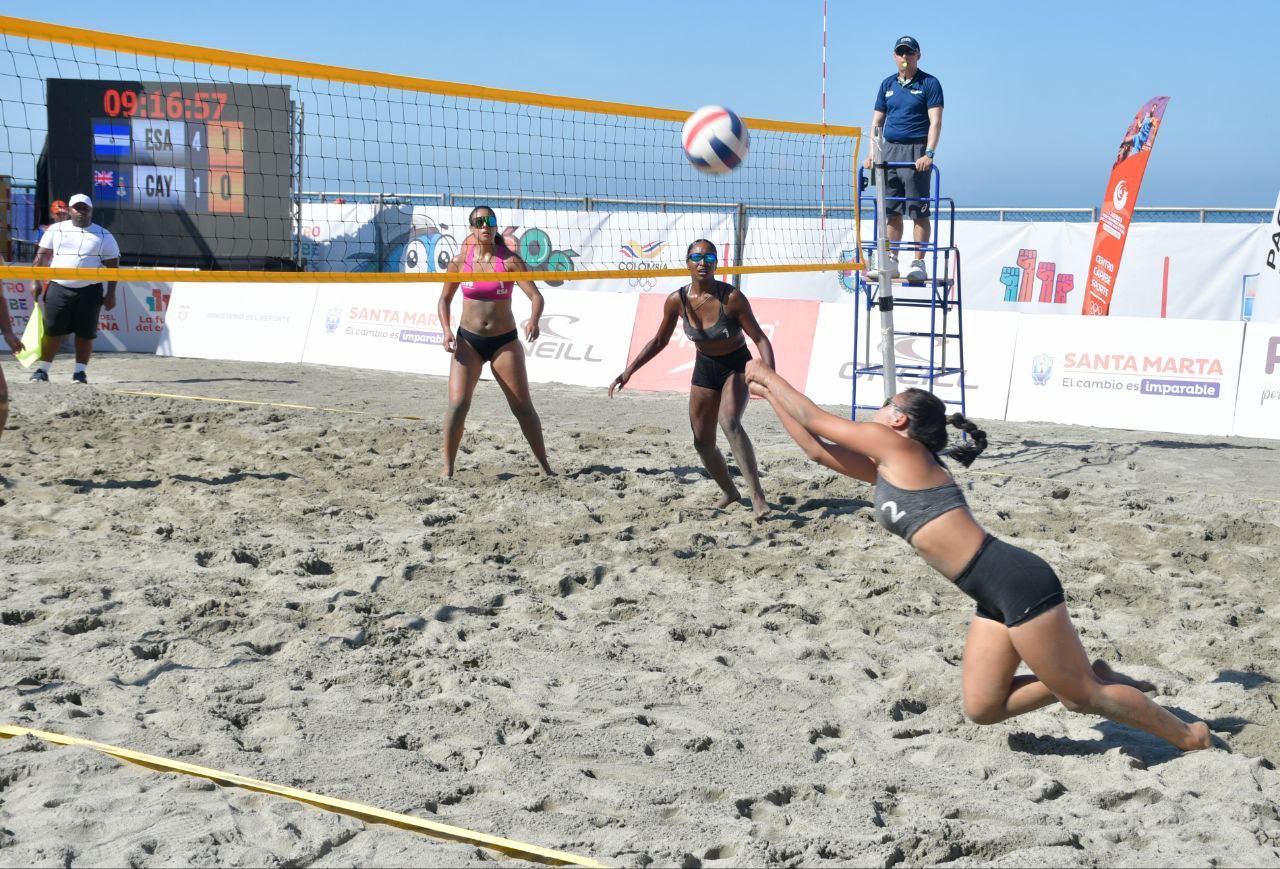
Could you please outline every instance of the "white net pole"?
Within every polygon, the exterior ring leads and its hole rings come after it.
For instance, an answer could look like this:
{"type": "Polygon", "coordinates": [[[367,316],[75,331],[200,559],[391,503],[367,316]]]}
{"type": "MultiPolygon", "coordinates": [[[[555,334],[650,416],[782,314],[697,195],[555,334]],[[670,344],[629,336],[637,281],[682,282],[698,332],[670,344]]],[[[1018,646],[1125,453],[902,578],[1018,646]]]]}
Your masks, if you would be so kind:
{"type": "Polygon", "coordinates": [[[894,342],[893,291],[892,279],[888,269],[890,249],[887,236],[886,191],[888,169],[884,161],[884,127],[874,127],[872,133],[873,155],[876,185],[878,293],[878,304],[880,311],[882,358],[884,377],[885,400],[890,399],[896,394],[896,358],[894,342]]]}

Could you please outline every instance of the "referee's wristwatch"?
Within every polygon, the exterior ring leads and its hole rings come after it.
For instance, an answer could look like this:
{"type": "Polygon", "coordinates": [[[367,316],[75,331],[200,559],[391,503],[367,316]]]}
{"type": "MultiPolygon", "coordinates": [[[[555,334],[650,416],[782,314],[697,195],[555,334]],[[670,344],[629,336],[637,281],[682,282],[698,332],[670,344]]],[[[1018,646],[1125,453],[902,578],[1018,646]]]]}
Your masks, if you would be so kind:
{"type": "Polygon", "coordinates": [[[936,153],[934,149],[925,149],[924,155],[931,159],[934,159],[936,153]]]}

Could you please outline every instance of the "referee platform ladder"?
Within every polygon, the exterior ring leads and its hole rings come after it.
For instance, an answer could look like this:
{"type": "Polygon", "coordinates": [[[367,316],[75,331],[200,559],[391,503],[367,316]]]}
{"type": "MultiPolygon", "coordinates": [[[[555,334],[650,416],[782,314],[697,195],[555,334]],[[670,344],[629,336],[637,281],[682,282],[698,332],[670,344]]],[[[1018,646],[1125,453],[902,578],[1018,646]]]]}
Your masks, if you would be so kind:
{"type": "MultiPolygon", "coordinates": [[[[892,298],[882,298],[878,279],[867,279],[865,270],[855,272],[854,338],[851,417],[856,417],[858,409],[873,410],[881,408],[885,395],[883,379],[886,373],[882,359],[880,319],[877,315],[887,309],[893,313],[894,373],[898,391],[914,386],[936,393],[943,380],[959,385],[953,397],[939,396],[965,414],[965,375],[960,252],[955,243],[955,201],[940,195],[940,172],[935,164],[931,169],[930,196],[919,198],[884,196],[887,202],[928,202],[932,236],[924,243],[904,240],[912,237],[913,225],[909,215],[903,215],[903,241],[889,242],[890,251],[898,255],[900,272],[908,271],[911,259],[925,260],[927,279],[913,282],[901,277],[892,279],[892,298]]],[[[862,214],[872,216],[872,238],[862,237],[862,259],[870,264],[879,246],[880,217],[874,195],[866,195],[872,174],[860,166],[858,175],[862,214]]],[[[888,162],[888,169],[913,167],[911,162],[888,162]]]]}

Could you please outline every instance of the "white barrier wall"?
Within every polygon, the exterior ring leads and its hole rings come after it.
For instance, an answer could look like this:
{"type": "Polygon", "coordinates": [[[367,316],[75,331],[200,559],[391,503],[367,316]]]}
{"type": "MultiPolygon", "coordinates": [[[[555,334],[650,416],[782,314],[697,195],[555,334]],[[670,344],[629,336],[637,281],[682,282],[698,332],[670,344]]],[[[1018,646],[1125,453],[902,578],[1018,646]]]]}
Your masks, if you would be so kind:
{"type": "MultiPolygon", "coordinates": [[[[443,333],[437,310],[440,288],[439,284],[372,284],[348,285],[326,284],[317,286],[315,304],[305,331],[305,347],[300,358],[305,362],[359,368],[444,376],[448,374],[451,356],[442,349],[443,333]]],[[[455,327],[461,311],[461,295],[459,291],[452,309],[455,327]]]]}
{"type": "MultiPolygon", "coordinates": [[[[1009,373],[1015,347],[1019,317],[1014,313],[973,311],[965,314],[965,405],[968,414],[977,418],[1004,419],[1008,395],[1009,373]]],[[[882,348],[878,310],[871,312],[871,351],[868,359],[859,358],[855,367],[853,356],[853,320],[850,306],[824,302],[820,309],[805,392],[815,401],[824,404],[851,404],[853,368],[882,364],[882,348]]],[[[894,343],[898,364],[929,365],[929,338],[900,335],[894,343]]],[[[896,331],[928,331],[928,310],[900,308],[894,311],[896,331]]],[[[858,384],[860,405],[878,404],[883,388],[882,377],[861,374],[858,384]]],[[[940,381],[934,391],[946,401],[959,401],[959,375],[953,375],[940,381]]],[[[958,341],[946,341],[947,366],[959,365],[958,341]]],[[[898,378],[898,389],[926,385],[922,380],[903,376],[898,378]]],[[[934,364],[942,365],[943,340],[936,341],[934,364]]],[[[865,342],[867,319],[864,315],[859,327],[865,342]]],[[[954,320],[947,328],[954,333],[954,320]]]]}
{"type": "Polygon", "coordinates": [[[1243,327],[1241,323],[1102,317],[1022,317],[1019,324],[1006,419],[1014,421],[1046,421],[1102,427],[1227,436],[1233,432],[1243,327]]]}
{"type": "Polygon", "coordinates": [[[156,351],[158,355],[265,362],[296,363],[302,361],[309,326],[317,295],[317,286],[309,284],[275,284],[271,285],[200,283],[177,283],[173,287],[166,318],[156,351]]]}
{"type": "Polygon", "coordinates": [[[1270,323],[1251,322],[1246,326],[1235,415],[1234,433],[1241,436],[1265,438],[1280,438],[1280,322],[1270,323]]]}

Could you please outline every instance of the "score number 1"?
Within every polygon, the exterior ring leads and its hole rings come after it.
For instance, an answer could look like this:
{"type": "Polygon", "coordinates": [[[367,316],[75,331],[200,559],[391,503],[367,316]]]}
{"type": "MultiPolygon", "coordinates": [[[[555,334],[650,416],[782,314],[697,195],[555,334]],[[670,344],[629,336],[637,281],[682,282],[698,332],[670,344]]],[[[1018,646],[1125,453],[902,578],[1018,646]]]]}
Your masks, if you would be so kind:
{"type": "Polygon", "coordinates": [[[220,121],[207,124],[208,164],[209,168],[208,211],[214,214],[245,214],[244,170],[244,129],[242,121],[220,121]]]}

